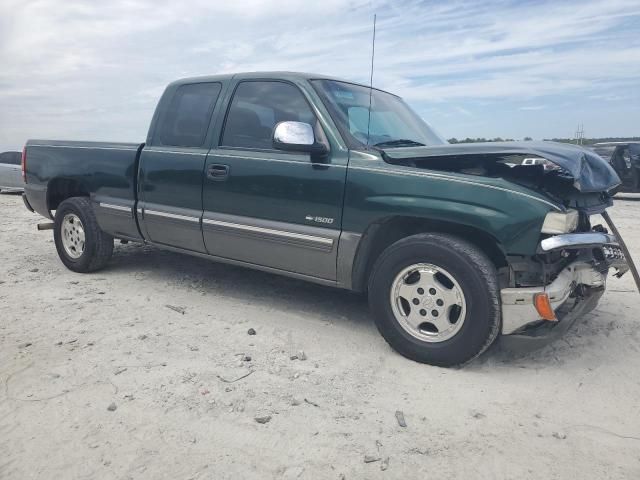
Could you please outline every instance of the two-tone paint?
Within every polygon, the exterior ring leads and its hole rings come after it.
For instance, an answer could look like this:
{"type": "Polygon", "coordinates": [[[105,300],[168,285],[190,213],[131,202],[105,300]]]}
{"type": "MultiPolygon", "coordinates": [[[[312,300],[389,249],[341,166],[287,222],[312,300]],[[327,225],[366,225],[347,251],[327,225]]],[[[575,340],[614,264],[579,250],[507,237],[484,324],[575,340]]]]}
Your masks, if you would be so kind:
{"type": "Polygon", "coordinates": [[[545,195],[501,179],[414,169],[386,163],[379,152],[350,150],[309,80],[318,76],[278,72],[204,77],[171,83],[158,103],[145,144],[134,144],[30,140],[26,145],[28,162],[26,192],[29,205],[47,217],[65,196],[84,195],[91,197],[101,229],[120,239],[148,242],[162,247],[285,274],[348,289],[363,289],[364,255],[376,226],[394,218],[409,218],[444,224],[460,225],[469,236],[477,234],[490,239],[505,258],[514,255],[534,255],[540,239],[540,229],[547,211],[563,209],[545,195]],[[253,80],[275,80],[290,83],[301,91],[316,116],[329,145],[329,154],[319,162],[306,153],[222,147],[220,141],[226,112],[238,82],[253,80]],[[157,137],[157,129],[178,86],[202,81],[222,84],[203,147],[187,148],[163,146],[157,137]]]}

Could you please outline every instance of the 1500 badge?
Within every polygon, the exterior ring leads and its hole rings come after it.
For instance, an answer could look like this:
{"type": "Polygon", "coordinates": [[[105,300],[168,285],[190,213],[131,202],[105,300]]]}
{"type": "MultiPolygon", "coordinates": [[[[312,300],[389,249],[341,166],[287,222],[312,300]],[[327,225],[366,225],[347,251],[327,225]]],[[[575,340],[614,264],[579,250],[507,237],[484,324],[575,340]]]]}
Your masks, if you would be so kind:
{"type": "Polygon", "coordinates": [[[315,223],[332,224],[335,220],[332,218],[307,215],[304,220],[310,221],[317,222],[315,223]]]}

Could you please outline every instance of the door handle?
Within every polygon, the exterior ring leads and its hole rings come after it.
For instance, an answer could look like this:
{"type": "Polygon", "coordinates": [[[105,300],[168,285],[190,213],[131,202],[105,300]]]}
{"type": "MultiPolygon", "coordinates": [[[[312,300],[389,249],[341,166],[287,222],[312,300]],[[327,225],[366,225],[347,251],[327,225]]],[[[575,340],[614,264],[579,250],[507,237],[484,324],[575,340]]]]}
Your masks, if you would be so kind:
{"type": "Polygon", "coordinates": [[[215,181],[223,181],[227,179],[229,174],[230,169],[228,165],[218,164],[212,164],[208,166],[207,173],[207,177],[215,181]]]}

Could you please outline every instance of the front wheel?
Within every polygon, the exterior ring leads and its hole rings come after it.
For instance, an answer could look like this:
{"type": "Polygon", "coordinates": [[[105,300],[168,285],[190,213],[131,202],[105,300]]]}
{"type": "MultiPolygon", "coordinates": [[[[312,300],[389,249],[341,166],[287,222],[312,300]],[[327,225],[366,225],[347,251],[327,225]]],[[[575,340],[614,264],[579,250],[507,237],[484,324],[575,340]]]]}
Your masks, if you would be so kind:
{"type": "Polygon", "coordinates": [[[393,348],[406,357],[419,362],[442,366],[454,366],[469,362],[487,349],[498,335],[501,323],[498,280],[495,267],[483,252],[471,244],[457,237],[446,234],[418,234],[398,241],[386,249],[375,263],[369,282],[369,303],[380,333],[393,348]]]}
{"type": "Polygon", "coordinates": [[[113,237],[103,232],[98,224],[89,199],[85,197],[73,197],[62,202],[57,208],[54,223],[54,240],[59,257],[65,266],[72,271],[83,273],[99,270],[107,264],[112,255],[114,243],[113,237]]]}

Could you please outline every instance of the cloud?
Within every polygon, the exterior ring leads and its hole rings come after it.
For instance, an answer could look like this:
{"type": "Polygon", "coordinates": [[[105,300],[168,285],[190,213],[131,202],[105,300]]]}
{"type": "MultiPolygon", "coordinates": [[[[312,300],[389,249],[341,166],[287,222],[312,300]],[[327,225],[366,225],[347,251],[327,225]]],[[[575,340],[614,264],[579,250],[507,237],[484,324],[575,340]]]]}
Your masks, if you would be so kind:
{"type": "Polygon", "coordinates": [[[463,115],[466,116],[473,116],[473,114],[468,110],[462,107],[458,106],[454,107],[454,108],[458,113],[463,115]]]}
{"type": "Polygon", "coordinates": [[[530,106],[525,106],[519,107],[519,110],[527,111],[531,111],[542,110],[548,107],[545,105],[528,105],[530,106]]]}
{"type": "MultiPolygon", "coordinates": [[[[519,137],[530,133],[513,131],[513,113],[532,105],[549,104],[549,97],[580,99],[585,109],[590,101],[598,103],[603,128],[624,124],[614,119],[617,111],[603,112],[601,103],[621,95],[637,103],[640,87],[640,20],[640,4],[635,0],[571,0],[563,2],[460,1],[446,2],[359,0],[326,0],[322,2],[243,0],[229,2],[156,0],[114,0],[106,3],[86,0],[3,0],[0,7],[0,147],[18,147],[29,137],[57,137],[134,141],[143,139],[157,100],[166,84],[179,77],[226,72],[265,70],[297,70],[318,72],[368,83],[371,46],[371,22],[374,11],[378,16],[374,84],[403,95],[424,117],[439,103],[450,116],[444,128],[459,136],[473,136],[476,132],[457,132],[459,120],[497,103],[503,108],[512,107],[501,116],[491,114],[484,123],[494,135],[519,137]]],[[[569,119],[562,125],[542,119],[546,128],[568,128],[577,120],[569,119]]],[[[540,136],[554,136],[556,132],[540,132],[540,136]]],[[[539,116],[554,109],[538,110],[539,116]]]]}

